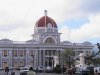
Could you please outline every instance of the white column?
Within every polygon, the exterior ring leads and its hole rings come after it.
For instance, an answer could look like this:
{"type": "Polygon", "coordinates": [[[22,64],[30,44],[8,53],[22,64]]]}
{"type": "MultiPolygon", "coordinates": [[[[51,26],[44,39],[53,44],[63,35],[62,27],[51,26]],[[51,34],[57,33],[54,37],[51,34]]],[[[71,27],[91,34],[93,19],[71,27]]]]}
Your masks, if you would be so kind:
{"type": "Polygon", "coordinates": [[[85,54],[84,53],[80,53],[79,58],[80,56],[80,64],[83,68],[85,65],[85,54]]]}
{"type": "Polygon", "coordinates": [[[9,50],[9,65],[8,63],[9,68],[12,68],[12,52],[13,51],[9,50]]]}
{"type": "Polygon", "coordinates": [[[37,62],[36,57],[37,54],[35,50],[34,57],[34,66],[36,69],[36,62],[37,64],[36,60],[37,62]]]}
{"type": "Polygon", "coordinates": [[[39,50],[39,66],[42,66],[42,60],[43,62],[41,55],[41,51],[43,50],[39,50]]]}
{"type": "Polygon", "coordinates": [[[29,50],[27,50],[26,53],[26,65],[29,65],[29,50]]]}
{"type": "Polygon", "coordinates": [[[45,50],[43,50],[43,66],[45,66],[45,60],[46,62],[45,55],[45,50]]]}
{"type": "Polygon", "coordinates": [[[54,66],[55,68],[58,63],[59,65],[59,60],[58,56],[54,56],[54,66]]]}
{"type": "Polygon", "coordinates": [[[34,64],[35,68],[37,68],[38,64],[38,53],[36,49],[35,52],[35,66],[34,64]]]}

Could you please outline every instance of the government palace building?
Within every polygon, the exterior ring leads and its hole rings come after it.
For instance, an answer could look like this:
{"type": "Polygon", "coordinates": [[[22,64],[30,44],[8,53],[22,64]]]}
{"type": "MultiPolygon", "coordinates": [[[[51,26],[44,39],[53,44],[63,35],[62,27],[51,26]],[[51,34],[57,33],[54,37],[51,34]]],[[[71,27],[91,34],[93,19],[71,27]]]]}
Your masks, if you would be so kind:
{"type": "Polygon", "coordinates": [[[74,43],[67,41],[60,41],[60,34],[62,34],[58,32],[58,27],[56,23],[52,18],[47,16],[47,12],[45,9],[44,14],[44,16],[39,19],[36,23],[34,27],[34,34],[32,34],[32,39],[22,42],[23,41],[14,41],[7,39],[0,39],[0,69],[2,69],[6,67],[7,65],[10,68],[18,68],[20,67],[29,65],[33,67],[42,66],[47,67],[45,66],[49,66],[54,67],[55,65],[60,63],[61,56],[60,55],[63,50],[65,50],[65,48],[73,49],[75,51],[75,55],[77,56],[81,53],[79,52],[89,53],[91,52],[94,46],[89,42],[78,43],[74,43]]]}

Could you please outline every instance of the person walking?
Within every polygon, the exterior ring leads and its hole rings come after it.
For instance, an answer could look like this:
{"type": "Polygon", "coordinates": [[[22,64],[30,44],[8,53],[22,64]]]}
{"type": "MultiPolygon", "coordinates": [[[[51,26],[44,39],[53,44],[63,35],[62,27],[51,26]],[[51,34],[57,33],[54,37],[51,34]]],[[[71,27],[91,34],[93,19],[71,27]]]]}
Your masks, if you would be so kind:
{"type": "Polygon", "coordinates": [[[69,68],[68,70],[68,74],[70,75],[74,75],[73,74],[72,68],[69,68]]]}
{"type": "Polygon", "coordinates": [[[95,69],[95,75],[98,75],[98,71],[99,70],[95,69]]]}
{"type": "Polygon", "coordinates": [[[90,73],[88,74],[93,75],[94,75],[94,67],[92,65],[90,68],[90,73]]]}
{"type": "Polygon", "coordinates": [[[27,75],[36,75],[36,74],[31,66],[29,69],[29,72],[27,72],[27,75]]]}
{"type": "Polygon", "coordinates": [[[7,66],[5,69],[5,75],[9,75],[9,68],[7,66]]]}

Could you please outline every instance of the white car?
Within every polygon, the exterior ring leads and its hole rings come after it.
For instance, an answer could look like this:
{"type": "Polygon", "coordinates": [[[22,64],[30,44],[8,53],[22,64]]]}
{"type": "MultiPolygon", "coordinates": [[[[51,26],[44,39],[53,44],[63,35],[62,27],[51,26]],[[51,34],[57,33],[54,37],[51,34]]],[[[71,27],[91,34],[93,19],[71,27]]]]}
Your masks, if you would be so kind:
{"type": "Polygon", "coordinates": [[[27,75],[27,72],[30,70],[25,68],[20,70],[20,75],[27,75]]]}
{"type": "Polygon", "coordinates": [[[32,66],[28,65],[24,67],[24,68],[28,69],[32,66]]]}
{"type": "Polygon", "coordinates": [[[100,67],[95,67],[94,69],[94,73],[96,69],[98,74],[99,73],[100,75],[100,67]]]}
{"type": "Polygon", "coordinates": [[[41,66],[39,66],[38,69],[39,72],[43,72],[45,69],[45,67],[41,66]]]}
{"type": "Polygon", "coordinates": [[[52,72],[53,72],[53,69],[49,66],[48,66],[45,68],[45,72],[49,72],[47,73],[52,72]]]}

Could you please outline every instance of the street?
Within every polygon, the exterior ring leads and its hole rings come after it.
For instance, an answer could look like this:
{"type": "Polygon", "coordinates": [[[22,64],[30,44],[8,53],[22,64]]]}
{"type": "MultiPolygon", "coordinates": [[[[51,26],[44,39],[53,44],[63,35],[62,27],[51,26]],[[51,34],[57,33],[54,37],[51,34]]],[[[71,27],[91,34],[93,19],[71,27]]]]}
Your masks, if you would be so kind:
{"type": "MultiPolygon", "coordinates": [[[[49,73],[37,73],[37,75],[67,75],[65,74],[61,74],[49,73]]],[[[0,75],[5,75],[5,74],[4,70],[0,70],[0,75]]],[[[15,70],[15,75],[20,75],[19,72],[19,70],[15,70]]],[[[11,70],[10,69],[9,74],[11,74],[11,70]]]]}

